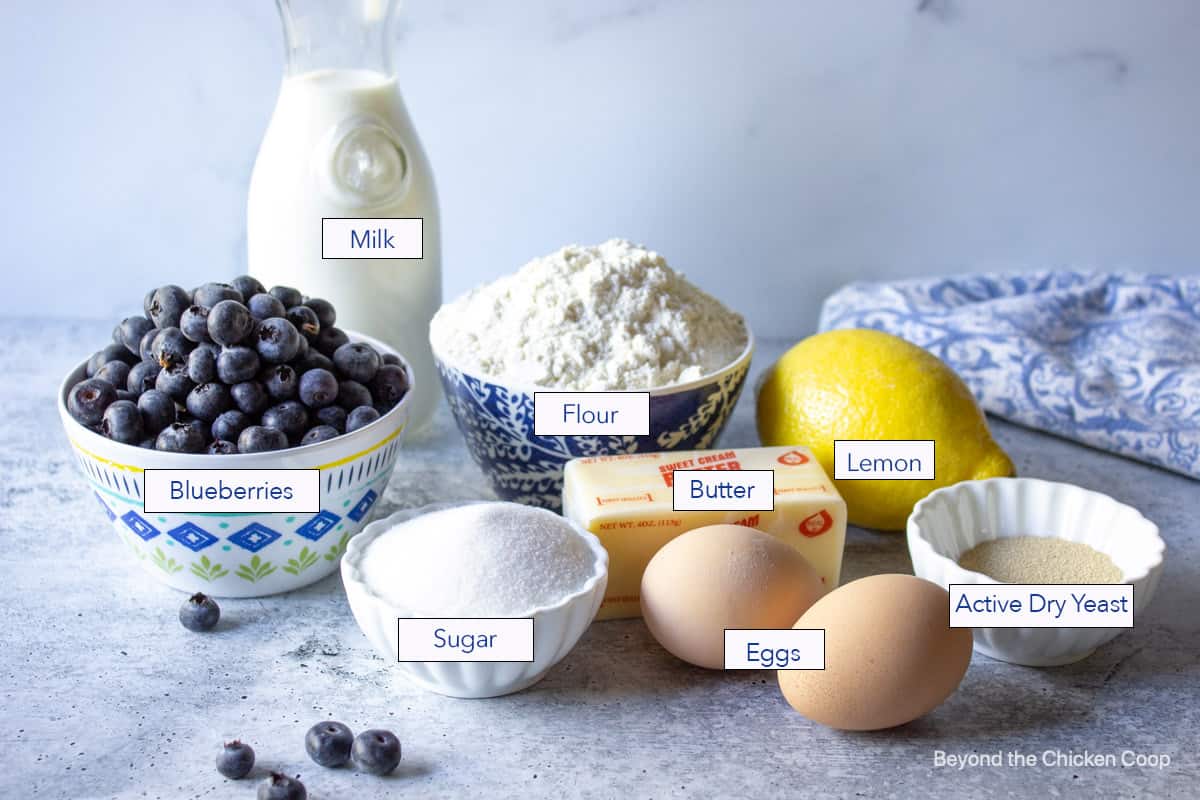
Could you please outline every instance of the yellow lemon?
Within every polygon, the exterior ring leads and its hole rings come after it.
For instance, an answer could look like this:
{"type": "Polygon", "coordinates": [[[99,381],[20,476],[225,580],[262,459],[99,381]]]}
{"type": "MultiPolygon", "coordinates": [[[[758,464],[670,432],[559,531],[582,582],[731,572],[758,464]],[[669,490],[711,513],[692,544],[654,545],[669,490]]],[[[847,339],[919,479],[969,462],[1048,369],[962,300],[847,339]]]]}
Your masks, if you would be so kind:
{"type": "Polygon", "coordinates": [[[875,330],[849,329],[816,334],[792,347],[769,371],[757,397],[756,421],[763,445],[807,445],[832,478],[835,440],[935,440],[935,480],[868,480],[834,481],[847,503],[850,523],[880,530],[902,530],[915,503],[936,489],[965,480],[1013,475],[1013,463],[991,438],[984,415],[961,378],[936,356],[898,337],[875,330]]]}

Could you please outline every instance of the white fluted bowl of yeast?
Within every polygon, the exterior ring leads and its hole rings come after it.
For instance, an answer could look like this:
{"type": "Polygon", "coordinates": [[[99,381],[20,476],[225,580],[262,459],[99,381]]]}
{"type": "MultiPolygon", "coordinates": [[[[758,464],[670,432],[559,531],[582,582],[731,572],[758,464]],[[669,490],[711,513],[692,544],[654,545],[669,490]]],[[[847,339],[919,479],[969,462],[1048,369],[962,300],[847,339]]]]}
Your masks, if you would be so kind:
{"type": "MultiPolygon", "coordinates": [[[[458,609],[446,613],[433,608],[416,609],[389,599],[368,580],[364,565],[373,544],[387,532],[400,533],[399,526],[426,515],[480,503],[437,503],[414,509],[402,510],[368,525],[359,535],[350,541],[341,569],[345,589],[356,623],[383,658],[398,668],[408,680],[427,691],[460,698],[487,698],[518,692],[538,682],[568,654],[597,615],[608,581],[608,553],[594,535],[551,511],[508,503],[487,503],[518,508],[531,514],[545,515],[559,525],[568,526],[590,557],[589,570],[577,585],[554,602],[532,606],[519,613],[465,613],[458,609]],[[398,661],[398,618],[459,618],[471,616],[533,618],[533,660],[529,662],[486,661],[398,661]]],[[[438,570],[438,578],[453,582],[452,570],[438,570]]]]}
{"type": "MultiPolygon", "coordinates": [[[[907,541],[915,574],[948,588],[952,584],[1001,584],[988,575],[966,569],[958,563],[962,556],[983,541],[1015,537],[1052,537],[1086,545],[1109,557],[1122,574],[1122,583],[1133,586],[1134,620],[1154,595],[1162,570],[1165,546],[1156,525],[1135,509],[1106,495],[1069,484],[1026,478],[998,478],[960,483],[934,491],[916,505],[907,522],[907,541]]],[[[990,658],[1030,666],[1058,666],[1080,661],[1122,632],[1123,628],[984,627],[974,629],[974,649],[990,658]]]]}

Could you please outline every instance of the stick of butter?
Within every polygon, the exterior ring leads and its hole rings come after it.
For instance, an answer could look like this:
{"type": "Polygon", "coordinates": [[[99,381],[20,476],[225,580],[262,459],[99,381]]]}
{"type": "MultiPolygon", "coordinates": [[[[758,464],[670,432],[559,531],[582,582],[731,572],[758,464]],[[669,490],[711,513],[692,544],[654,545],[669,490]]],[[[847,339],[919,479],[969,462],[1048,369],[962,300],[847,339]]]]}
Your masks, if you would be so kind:
{"type": "Polygon", "coordinates": [[[808,448],[793,446],[702,451],[680,451],[581,458],[566,463],[563,494],[564,516],[598,536],[610,555],[607,591],[597,619],[640,617],[640,583],[648,562],[661,547],[680,534],[699,527],[721,523],[736,523],[767,532],[792,545],[807,559],[830,590],[838,585],[846,530],[846,505],[808,448]],[[674,470],[766,470],[774,470],[774,511],[673,511],[672,482],[674,470]]]}

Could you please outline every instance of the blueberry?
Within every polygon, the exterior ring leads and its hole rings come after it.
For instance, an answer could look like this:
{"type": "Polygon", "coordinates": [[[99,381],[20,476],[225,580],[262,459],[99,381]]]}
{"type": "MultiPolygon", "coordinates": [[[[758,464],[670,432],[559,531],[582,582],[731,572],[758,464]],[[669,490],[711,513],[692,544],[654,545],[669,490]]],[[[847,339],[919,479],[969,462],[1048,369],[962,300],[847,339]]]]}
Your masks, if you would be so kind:
{"type": "Polygon", "coordinates": [[[289,362],[299,354],[301,335],[291,323],[285,319],[279,318],[270,318],[262,321],[259,327],[256,343],[256,348],[262,360],[272,364],[279,364],[289,362]]]}
{"type": "Polygon", "coordinates": [[[335,721],[325,721],[313,725],[305,735],[305,748],[311,759],[320,766],[330,768],[343,766],[350,761],[354,737],[352,731],[345,724],[335,721]]]}
{"type": "Polygon", "coordinates": [[[251,426],[244,429],[239,436],[237,442],[238,451],[242,453],[252,453],[278,450],[287,448],[289,444],[286,434],[279,430],[272,428],[260,426],[251,426]]]}
{"type": "Polygon", "coordinates": [[[155,443],[155,448],[160,451],[183,453],[202,453],[206,446],[205,438],[197,428],[185,422],[174,422],[158,433],[155,443]]]}
{"type": "Polygon", "coordinates": [[[283,318],[286,314],[286,307],[274,295],[263,293],[252,295],[247,302],[248,309],[257,320],[265,320],[271,318],[283,318]]]}
{"type": "Polygon", "coordinates": [[[332,372],[335,368],[332,360],[314,348],[304,353],[291,362],[291,366],[301,375],[310,370],[319,368],[332,372]]]}
{"type": "Polygon", "coordinates": [[[189,377],[186,363],[179,363],[161,369],[156,377],[155,388],[171,397],[174,401],[181,404],[185,403],[188,395],[196,385],[189,377]]]}
{"type": "Polygon", "coordinates": [[[229,281],[229,285],[240,293],[244,299],[249,298],[256,294],[265,292],[263,285],[256,279],[248,275],[241,275],[229,281]]]}
{"type": "Polygon", "coordinates": [[[101,423],[105,411],[109,405],[116,401],[116,389],[106,381],[95,378],[88,378],[74,385],[68,394],[67,403],[68,411],[75,420],[87,426],[93,426],[101,423]]]}
{"type": "Polygon", "coordinates": [[[307,793],[303,784],[297,779],[272,771],[259,785],[257,791],[257,800],[307,800],[307,793]]]}
{"type": "Polygon", "coordinates": [[[187,599],[179,610],[179,619],[182,625],[190,631],[201,632],[210,630],[216,626],[220,616],[220,610],[218,605],[213,599],[202,593],[196,593],[187,599]]]}
{"type": "Polygon", "coordinates": [[[135,444],[144,438],[143,420],[137,405],[129,400],[116,400],[105,409],[101,423],[101,432],[112,440],[128,444],[135,444]]]}
{"type": "Polygon", "coordinates": [[[227,346],[236,345],[245,339],[252,329],[254,324],[254,319],[247,308],[241,302],[233,300],[222,300],[213,307],[209,314],[208,321],[208,333],[215,342],[227,346]]]}
{"type": "Polygon", "coordinates": [[[230,390],[231,396],[237,408],[247,415],[256,416],[260,415],[270,404],[270,398],[262,384],[257,381],[246,381],[232,386],[230,390]]]}
{"type": "Polygon", "coordinates": [[[226,440],[230,442],[235,442],[242,430],[249,426],[252,420],[249,416],[237,409],[231,409],[221,413],[212,421],[211,432],[213,438],[219,440],[226,440]]]}
{"type": "Polygon", "coordinates": [[[337,399],[339,391],[339,383],[332,373],[324,369],[318,368],[306,372],[300,376],[298,391],[299,398],[303,403],[311,408],[318,408],[330,405],[337,399]]]}
{"type": "Polygon", "coordinates": [[[138,393],[132,392],[126,389],[116,389],[117,401],[126,400],[135,403],[139,395],[138,393]]]}
{"type": "Polygon", "coordinates": [[[331,358],[339,347],[349,342],[349,338],[341,329],[334,327],[323,328],[318,335],[314,345],[321,354],[331,358]]]}
{"type": "Polygon", "coordinates": [[[138,355],[140,341],[146,333],[154,328],[154,324],[147,318],[139,315],[125,318],[118,326],[120,342],[131,354],[138,355]]]}
{"type": "Polygon", "coordinates": [[[374,399],[367,387],[357,381],[349,380],[341,380],[339,384],[339,390],[337,400],[338,405],[347,411],[352,410],[360,406],[368,406],[373,405],[374,399]]]}
{"type": "Polygon", "coordinates": [[[378,353],[372,346],[359,342],[343,344],[334,353],[332,358],[336,367],[344,377],[365,384],[372,380],[380,365],[380,358],[378,353]]]}
{"type": "Polygon", "coordinates": [[[211,423],[198,418],[185,410],[177,414],[177,418],[179,422],[185,424],[194,429],[206,447],[211,438],[211,423]]]}
{"type": "Polygon", "coordinates": [[[253,767],[255,760],[254,750],[248,745],[238,740],[226,743],[216,757],[216,768],[221,775],[227,778],[235,780],[240,779],[249,774],[253,767]]]}
{"type": "Polygon", "coordinates": [[[154,299],[156,290],[151,289],[144,295],[143,304],[143,310],[144,314],[147,318],[151,318],[150,310],[154,299]]]}
{"type": "Polygon", "coordinates": [[[193,350],[189,355],[187,361],[187,369],[188,377],[197,384],[207,383],[217,378],[217,359],[215,347],[202,345],[193,350]]]}
{"type": "Polygon", "coordinates": [[[352,748],[352,757],[356,767],[362,771],[375,775],[385,775],[391,773],[398,765],[401,759],[401,743],[392,732],[385,730],[373,729],[361,732],[355,739],[352,748]]]}
{"type": "Polygon", "coordinates": [[[389,365],[400,365],[402,362],[398,355],[391,353],[383,353],[381,356],[381,363],[389,365]]]}
{"type": "Polygon", "coordinates": [[[380,414],[373,406],[360,406],[350,412],[347,417],[345,429],[345,433],[350,433],[371,423],[380,418],[380,414]]]}
{"type": "Polygon", "coordinates": [[[321,298],[307,298],[303,304],[314,311],[318,319],[319,324],[321,328],[328,328],[334,326],[336,319],[336,312],[334,306],[328,301],[321,298]]]}
{"type": "Polygon", "coordinates": [[[115,387],[126,388],[128,379],[131,369],[130,365],[122,361],[113,360],[104,365],[95,373],[94,377],[106,381],[115,387]]]}
{"type": "Polygon", "coordinates": [[[265,367],[257,377],[264,387],[273,400],[288,400],[295,397],[298,389],[298,378],[294,369],[286,364],[265,367]]]}
{"type": "Polygon", "coordinates": [[[208,446],[206,453],[213,455],[227,455],[238,454],[237,445],[230,441],[222,439],[214,439],[208,446]]]}
{"type": "Polygon", "coordinates": [[[338,406],[327,406],[316,410],[314,416],[319,424],[334,428],[339,434],[345,432],[345,427],[347,416],[346,410],[338,406]]]}
{"type": "Polygon", "coordinates": [[[300,305],[289,308],[286,313],[286,317],[308,341],[314,340],[320,332],[321,327],[317,313],[307,306],[300,305]]]}
{"type": "Polygon", "coordinates": [[[137,360],[123,345],[110,344],[90,357],[87,366],[87,377],[94,377],[101,368],[112,361],[119,361],[133,365],[137,360]]]}
{"type": "Polygon", "coordinates": [[[138,447],[151,450],[155,449],[156,436],[151,436],[144,439],[138,443],[138,447]]]}
{"type": "Polygon", "coordinates": [[[232,385],[251,380],[258,374],[260,367],[260,360],[256,351],[248,347],[242,346],[234,346],[223,349],[217,358],[216,364],[217,374],[224,383],[232,385]]]}
{"type": "Polygon", "coordinates": [[[309,426],[309,419],[307,410],[300,402],[293,400],[287,400],[264,411],[261,420],[261,424],[266,427],[275,429],[283,432],[291,442],[298,441],[309,426]]]}
{"type": "Polygon", "coordinates": [[[206,306],[211,309],[224,300],[233,300],[241,303],[244,299],[240,292],[228,284],[213,282],[209,282],[195,289],[192,295],[192,303],[199,305],[206,306]]]}
{"type": "Polygon", "coordinates": [[[303,301],[303,296],[297,289],[285,286],[274,286],[269,290],[269,294],[279,300],[285,308],[301,305],[303,301]]]}
{"type": "Polygon", "coordinates": [[[328,425],[318,425],[308,430],[303,436],[300,441],[301,446],[320,442],[335,438],[340,435],[339,431],[333,427],[328,425]]]}
{"type": "Polygon", "coordinates": [[[195,346],[194,342],[189,341],[177,327],[169,327],[160,330],[151,344],[151,355],[164,369],[174,364],[183,364],[195,346]]]}
{"type": "Polygon", "coordinates": [[[178,327],[181,316],[188,306],[192,304],[192,299],[186,291],[177,285],[165,285],[155,290],[151,296],[149,306],[146,310],[148,316],[157,328],[162,329],[178,327]]]}
{"type": "Polygon", "coordinates": [[[138,347],[138,354],[142,361],[155,361],[152,349],[154,340],[159,332],[157,328],[152,328],[140,339],[138,347]]]}
{"type": "Polygon", "coordinates": [[[210,307],[195,304],[188,307],[181,316],[179,327],[184,336],[191,341],[197,343],[213,341],[208,328],[208,318],[211,312],[210,307]]]}
{"type": "Polygon", "coordinates": [[[403,367],[396,365],[382,365],[369,385],[370,390],[378,407],[382,408],[384,413],[397,405],[409,390],[408,376],[403,367]]]}
{"type": "Polygon", "coordinates": [[[150,389],[142,394],[138,399],[137,404],[143,420],[143,428],[146,433],[155,436],[166,427],[176,421],[176,409],[175,402],[165,393],[156,389],[150,389]]]}
{"type": "Polygon", "coordinates": [[[233,403],[228,386],[216,381],[201,384],[195,387],[188,395],[186,399],[186,408],[193,417],[211,424],[218,416],[232,408],[233,403]]]}
{"type": "Polygon", "coordinates": [[[139,395],[154,388],[157,375],[161,368],[156,362],[144,361],[134,365],[130,370],[126,382],[127,390],[139,395]]]}

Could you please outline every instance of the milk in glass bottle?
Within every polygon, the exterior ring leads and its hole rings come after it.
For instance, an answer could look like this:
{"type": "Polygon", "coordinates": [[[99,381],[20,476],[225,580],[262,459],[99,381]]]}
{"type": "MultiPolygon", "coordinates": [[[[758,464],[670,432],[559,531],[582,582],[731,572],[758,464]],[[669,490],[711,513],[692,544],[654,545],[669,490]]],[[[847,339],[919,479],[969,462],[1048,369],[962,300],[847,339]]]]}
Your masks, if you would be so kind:
{"type": "Polygon", "coordinates": [[[415,372],[410,427],[418,430],[428,422],[439,395],[427,328],[441,301],[440,234],[437,200],[431,169],[405,107],[390,60],[389,26],[396,0],[277,0],[286,43],[286,67],[278,99],[254,166],[248,198],[248,271],[266,285],[289,285],[332,302],[337,310],[337,325],[371,335],[398,349],[407,359],[415,372]],[[323,258],[322,219],[366,219],[355,242],[373,253],[381,247],[381,237],[367,238],[380,228],[369,221],[399,218],[423,220],[420,258],[363,257],[323,258]]]}

